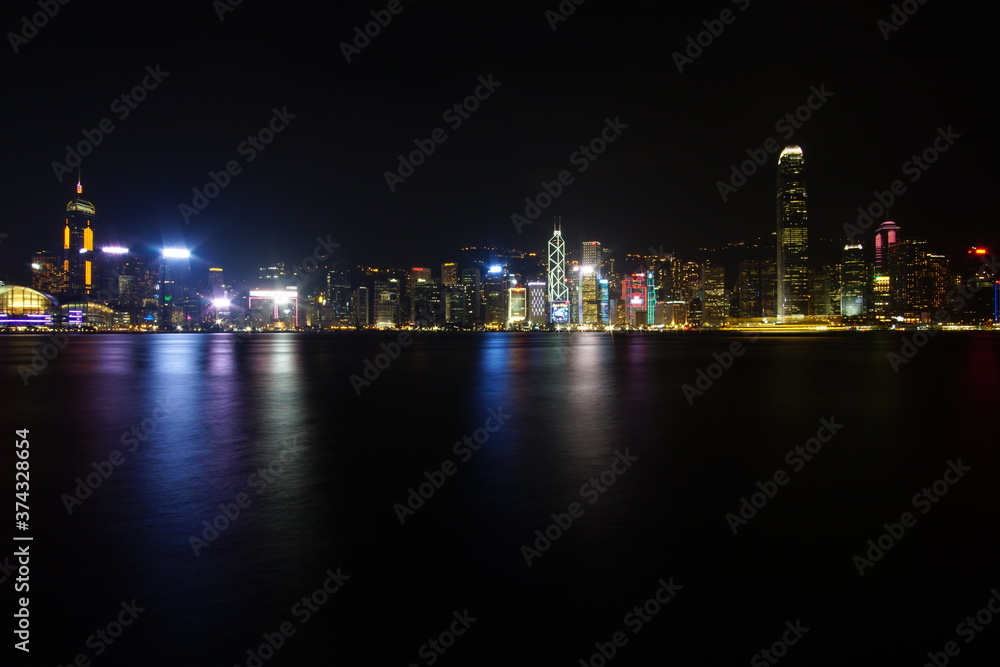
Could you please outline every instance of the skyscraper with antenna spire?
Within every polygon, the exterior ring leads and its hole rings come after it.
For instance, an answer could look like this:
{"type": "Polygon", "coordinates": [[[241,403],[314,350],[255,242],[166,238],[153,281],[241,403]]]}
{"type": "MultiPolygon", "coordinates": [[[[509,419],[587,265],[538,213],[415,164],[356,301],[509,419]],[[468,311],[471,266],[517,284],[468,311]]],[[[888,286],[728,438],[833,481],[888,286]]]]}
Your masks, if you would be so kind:
{"type": "Polygon", "coordinates": [[[67,204],[63,236],[63,268],[66,275],[65,293],[73,295],[90,294],[93,288],[94,234],[92,222],[96,214],[94,205],[82,197],[83,190],[82,181],[79,177],[76,187],[77,196],[67,204]]]}
{"type": "Polygon", "coordinates": [[[556,324],[569,324],[569,289],[565,279],[565,242],[561,233],[561,217],[554,217],[554,232],[548,244],[548,293],[550,308],[550,322],[556,324]]]}

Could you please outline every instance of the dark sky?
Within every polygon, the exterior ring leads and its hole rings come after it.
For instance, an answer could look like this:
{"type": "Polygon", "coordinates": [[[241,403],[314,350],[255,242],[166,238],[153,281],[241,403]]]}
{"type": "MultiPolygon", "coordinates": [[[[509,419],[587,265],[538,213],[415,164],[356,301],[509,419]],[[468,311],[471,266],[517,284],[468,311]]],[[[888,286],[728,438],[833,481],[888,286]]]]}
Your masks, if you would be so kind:
{"type": "Polygon", "coordinates": [[[568,244],[594,239],[624,252],[662,246],[680,253],[769,234],[774,230],[776,155],[724,202],[716,183],[768,139],[802,145],[806,158],[812,236],[842,238],[842,226],[898,178],[907,188],[890,210],[905,236],[926,236],[943,253],[997,240],[989,199],[994,198],[997,100],[990,19],[971,5],[928,1],[885,39],[877,23],[892,13],[891,2],[771,2],[629,3],[588,0],[552,30],[545,13],[559,2],[463,4],[443,8],[402,0],[402,10],[348,64],[340,46],[388,2],[281,3],[245,0],[220,20],[213,2],[128,6],[71,1],[14,52],[9,32],[23,32],[22,17],[40,11],[36,4],[20,0],[4,4],[3,180],[7,191],[0,238],[1,273],[17,274],[34,249],[59,242],[65,204],[74,195],[75,175],[57,179],[53,165],[107,117],[114,127],[82,162],[85,196],[95,203],[98,246],[116,241],[134,248],[184,242],[203,260],[237,274],[276,260],[296,263],[313,252],[317,235],[332,237],[351,261],[401,266],[435,266],[466,245],[496,244],[543,252],[553,215],[562,215],[568,244]],[[575,181],[520,235],[509,218],[564,169],[575,181]],[[390,191],[383,173],[439,127],[447,137],[412,175],[390,191]],[[178,208],[232,159],[243,170],[186,225],[178,208]],[[728,8],[735,19],[680,73],[672,56],[728,8]],[[941,127],[961,135],[915,183],[902,164],[931,145],[941,127]],[[570,154],[599,135],[609,117],[629,126],[581,173],[570,154]],[[501,83],[456,130],[441,114],[474,92],[480,75],[501,83]],[[295,116],[252,161],[237,147],[270,122],[275,107],[295,116]],[[833,93],[788,140],[775,123],[807,101],[813,86],[833,93]],[[169,73],[125,119],[114,100],[142,82],[147,66],[169,73]]]}

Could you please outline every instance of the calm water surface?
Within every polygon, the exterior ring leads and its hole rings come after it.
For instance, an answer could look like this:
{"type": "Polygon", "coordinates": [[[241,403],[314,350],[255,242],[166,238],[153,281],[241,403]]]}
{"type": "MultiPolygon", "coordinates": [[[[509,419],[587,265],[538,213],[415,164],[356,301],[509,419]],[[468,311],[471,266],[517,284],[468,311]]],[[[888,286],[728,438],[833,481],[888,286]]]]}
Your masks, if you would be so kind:
{"type": "MultiPolygon", "coordinates": [[[[886,359],[902,342],[897,334],[759,337],[706,335],[419,334],[367,386],[352,382],[397,334],[255,335],[243,342],[229,335],[78,335],[25,386],[18,372],[46,337],[0,336],[5,430],[30,428],[32,662],[5,648],[16,664],[70,665],[80,653],[97,665],[550,665],[603,664],[591,656],[621,632],[611,665],[743,665],[782,638],[787,622],[809,628],[784,657],[785,665],[923,664],[948,641],[959,642],[962,664],[979,664],[1000,646],[1000,621],[966,644],[955,625],[986,606],[992,588],[1000,587],[996,423],[1000,338],[978,333],[939,334],[897,373],[886,359]],[[854,559],[908,510],[916,522],[861,577],[854,559]],[[970,469],[922,512],[912,499],[960,459],[970,469]],[[840,427],[798,471],[785,454],[816,436],[823,419],[840,427]],[[726,518],[759,489],[758,481],[774,493],[744,524],[726,518]],[[109,644],[96,637],[135,599],[136,617],[109,644]],[[700,369],[717,377],[689,402],[681,387],[695,384],[700,369]],[[736,340],[744,350],[725,371],[710,366],[736,340]],[[662,581],[675,584],[669,603],[653,602],[662,581]],[[417,510],[403,509],[420,484],[426,496],[417,510]],[[268,635],[281,647],[254,656],[268,635]],[[553,512],[572,525],[551,528],[553,512]],[[767,487],[778,470],[788,483],[767,487]],[[535,542],[548,526],[551,542],[535,542]]],[[[7,447],[3,488],[13,493],[14,450],[7,447]]],[[[7,608],[15,608],[14,576],[4,568],[7,608]]]]}

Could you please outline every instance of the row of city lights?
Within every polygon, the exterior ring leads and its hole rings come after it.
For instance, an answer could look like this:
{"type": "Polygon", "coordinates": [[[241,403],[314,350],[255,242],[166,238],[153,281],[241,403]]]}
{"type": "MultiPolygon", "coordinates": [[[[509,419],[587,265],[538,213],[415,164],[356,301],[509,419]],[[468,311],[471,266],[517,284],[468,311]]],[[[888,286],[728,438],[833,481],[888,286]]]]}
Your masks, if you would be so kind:
{"type": "MultiPolygon", "coordinates": [[[[177,259],[186,259],[190,258],[191,254],[189,250],[181,248],[164,248],[161,255],[166,258],[177,259]]],[[[106,246],[101,249],[103,253],[120,255],[129,253],[129,249],[125,247],[115,246],[106,246]]],[[[86,248],[81,248],[79,252],[83,253],[87,252],[86,248]]]]}

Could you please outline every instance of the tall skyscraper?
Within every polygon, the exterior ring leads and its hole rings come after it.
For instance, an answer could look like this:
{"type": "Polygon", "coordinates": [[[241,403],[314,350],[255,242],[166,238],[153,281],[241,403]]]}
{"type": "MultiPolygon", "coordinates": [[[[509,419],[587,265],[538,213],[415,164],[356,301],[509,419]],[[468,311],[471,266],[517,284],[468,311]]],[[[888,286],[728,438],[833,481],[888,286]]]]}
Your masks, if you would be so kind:
{"type": "Polygon", "coordinates": [[[371,301],[370,290],[368,286],[364,285],[360,285],[352,294],[352,319],[355,326],[360,327],[368,327],[371,323],[370,305],[371,301]]]}
{"type": "Polygon", "coordinates": [[[64,229],[63,250],[64,248],[63,270],[66,275],[65,293],[77,295],[89,294],[93,287],[94,232],[91,225],[96,213],[93,203],[81,197],[83,189],[79,180],[76,187],[77,197],[68,203],[64,229]]]}
{"type": "Polygon", "coordinates": [[[569,324],[569,289],[566,283],[565,266],[565,242],[561,234],[561,217],[556,217],[554,221],[554,232],[548,244],[548,282],[549,302],[551,310],[551,322],[559,324],[569,324]]]}
{"type": "Polygon", "coordinates": [[[407,320],[412,324],[416,323],[417,313],[415,302],[415,298],[416,286],[422,283],[426,284],[432,282],[432,269],[425,267],[412,267],[408,273],[405,292],[401,297],[402,312],[407,320]]]}
{"type": "Polygon", "coordinates": [[[462,270],[461,275],[461,284],[466,287],[466,315],[465,324],[472,324],[482,320],[482,305],[483,301],[481,281],[481,274],[479,268],[467,268],[462,270]]]}
{"type": "Polygon", "coordinates": [[[355,323],[351,307],[352,300],[351,279],[349,268],[345,262],[335,260],[327,274],[326,301],[331,310],[330,321],[333,326],[340,327],[350,326],[355,323]]]}
{"type": "Polygon", "coordinates": [[[865,314],[865,302],[867,270],[865,264],[862,245],[858,243],[849,243],[844,246],[841,268],[841,315],[845,317],[856,317],[865,314]]]}
{"type": "Polygon", "coordinates": [[[776,308],[775,263],[773,259],[746,259],[739,262],[735,294],[732,299],[735,317],[742,318],[775,318],[776,308]]]}
{"type": "Polygon", "coordinates": [[[582,267],[591,267],[598,276],[603,276],[604,274],[602,263],[603,255],[600,242],[594,241],[582,242],[581,262],[580,263],[582,267]]]}
{"type": "Polygon", "coordinates": [[[508,296],[507,300],[508,304],[507,321],[507,326],[514,326],[521,325],[528,317],[528,312],[527,289],[523,287],[512,287],[508,289],[508,296]]]}
{"type": "Polygon", "coordinates": [[[225,286],[225,274],[222,268],[215,267],[208,269],[208,288],[209,296],[212,300],[225,298],[227,296],[225,286]]]}
{"type": "Polygon", "coordinates": [[[34,289],[52,295],[57,294],[63,291],[66,283],[66,274],[63,268],[62,253],[43,251],[38,251],[32,254],[31,266],[32,270],[30,286],[34,289]]]}
{"type": "Polygon", "coordinates": [[[190,252],[183,248],[165,248],[162,252],[159,268],[159,286],[160,314],[158,322],[161,329],[170,330],[182,326],[190,321],[191,312],[197,302],[190,290],[190,252]]]}
{"type": "Polygon", "coordinates": [[[890,266],[889,257],[889,248],[899,242],[899,233],[900,229],[898,225],[891,221],[884,221],[875,232],[875,272],[880,275],[885,275],[889,273],[890,266]]]}
{"type": "Polygon", "coordinates": [[[903,317],[907,322],[920,320],[919,311],[932,311],[930,296],[928,289],[927,243],[925,239],[911,238],[904,241],[898,241],[886,247],[887,253],[888,274],[890,278],[890,315],[903,317]]]}
{"type": "Polygon", "coordinates": [[[803,152],[799,146],[790,145],[783,149],[778,158],[777,199],[777,261],[778,321],[803,317],[808,311],[809,287],[808,254],[808,230],[807,199],[803,152]]]}
{"type": "Polygon", "coordinates": [[[445,286],[452,286],[458,284],[458,265],[453,262],[448,262],[441,265],[441,284],[445,286]]]}
{"type": "Polygon", "coordinates": [[[375,326],[379,328],[395,328],[399,326],[399,300],[400,292],[398,279],[392,277],[386,281],[374,281],[374,310],[375,326]]]}
{"type": "Polygon", "coordinates": [[[546,284],[541,282],[529,282],[527,285],[527,294],[528,306],[527,319],[532,324],[544,324],[548,322],[549,316],[547,305],[546,290],[546,284]]]}
{"type": "Polygon", "coordinates": [[[728,305],[725,290],[725,272],[723,266],[714,264],[706,259],[702,264],[701,289],[701,296],[703,307],[702,324],[717,326],[724,324],[728,316],[728,305]]]}
{"type": "Polygon", "coordinates": [[[996,323],[1000,318],[1000,274],[995,270],[996,258],[989,248],[973,247],[968,249],[965,256],[958,258],[956,279],[967,288],[963,293],[969,297],[960,309],[956,304],[951,306],[957,322],[982,325],[987,322],[996,323]]]}
{"type": "Polygon", "coordinates": [[[655,277],[652,272],[642,272],[629,275],[624,278],[622,284],[622,301],[624,305],[623,323],[632,326],[638,327],[655,324],[655,306],[656,302],[655,287],[655,277]]]}
{"type": "Polygon", "coordinates": [[[596,325],[601,324],[600,316],[601,310],[600,288],[599,283],[600,277],[595,268],[589,265],[583,265],[580,271],[579,323],[587,325],[596,325]]]}

